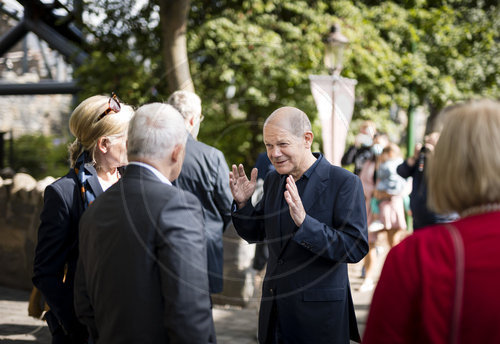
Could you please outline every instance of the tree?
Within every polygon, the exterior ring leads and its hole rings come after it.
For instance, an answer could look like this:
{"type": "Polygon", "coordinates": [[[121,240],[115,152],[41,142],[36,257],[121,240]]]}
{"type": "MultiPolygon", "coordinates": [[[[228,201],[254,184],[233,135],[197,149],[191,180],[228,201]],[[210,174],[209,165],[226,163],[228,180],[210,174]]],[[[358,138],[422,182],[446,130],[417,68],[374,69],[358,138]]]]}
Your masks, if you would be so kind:
{"type": "MultiPolygon", "coordinates": [[[[258,152],[264,150],[261,134],[262,121],[276,108],[283,105],[297,106],[313,118],[317,133],[316,109],[309,88],[308,75],[326,73],[322,63],[323,51],[322,37],[333,22],[340,22],[344,33],[351,41],[342,75],[358,80],[353,129],[361,119],[372,119],[386,131],[394,131],[398,124],[390,116],[390,107],[408,108],[411,93],[418,105],[426,106],[433,115],[449,102],[476,96],[499,97],[500,71],[498,4],[494,1],[420,0],[398,2],[367,0],[362,1],[210,0],[192,0],[187,23],[187,49],[194,86],[202,99],[205,119],[198,138],[221,149],[230,163],[244,162],[250,168],[258,152]]],[[[142,8],[129,11],[134,1],[100,0],[86,5],[99,13],[105,8],[104,24],[90,25],[93,51],[92,58],[78,73],[86,95],[117,90],[123,99],[135,105],[151,101],[164,101],[170,93],[167,74],[168,68],[162,59],[161,44],[160,8],[157,1],[151,1],[142,8]]]]}
{"type": "Polygon", "coordinates": [[[192,63],[192,71],[196,88],[203,97],[206,117],[215,119],[200,132],[201,139],[216,145],[223,151],[230,162],[235,163],[245,162],[247,167],[251,167],[258,152],[265,150],[262,140],[262,121],[274,110],[283,105],[297,106],[309,114],[314,114],[316,110],[310,91],[308,77],[310,73],[318,71],[322,58],[321,33],[328,31],[328,22],[317,20],[318,14],[317,9],[311,8],[304,2],[275,1],[271,2],[250,1],[217,3],[221,6],[209,6],[210,1],[198,1],[193,3],[188,34],[188,47],[192,63]]]}
{"type": "Polygon", "coordinates": [[[36,179],[40,179],[46,176],[60,177],[67,173],[69,168],[67,146],[69,142],[64,139],[57,138],[52,136],[34,135],[23,135],[15,139],[14,144],[14,150],[13,165],[11,166],[14,170],[19,172],[23,171],[30,174],[36,179]]]}
{"type": "MultiPolygon", "coordinates": [[[[431,114],[435,114],[448,102],[477,96],[490,97],[498,97],[499,93],[498,84],[500,67],[499,44],[498,44],[500,24],[498,20],[499,10],[498,3],[495,7],[492,2],[444,1],[430,1],[427,6],[420,5],[415,8],[405,8],[392,4],[383,4],[373,12],[373,21],[378,24],[382,34],[390,42],[389,36],[395,31],[389,24],[391,14],[402,15],[411,26],[404,28],[399,25],[400,32],[412,30],[411,41],[417,45],[416,51],[410,54],[412,63],[406,67],[413,71],[413,80],[408,80],[416,85],[416,92],[421,104],[428,103],[431,114]]],[[[392,45],[400,53],[408,52],[410,48],[408,44],[392,45]]]]}
{"type": "Polygon", "coordinates": [[[84,23],[86,23],[84,28],[89,44],[90,57],[74,74],[82,89],[79,95],[79,101],[96,94],[109,94],[114,90],[123,102],[137,106],[151,101],[163,101],[168,93],[168,88],[161,50],[160,11],[159,5],[154,1],[147,2],[139,8],[134,0],[98,0],[85,3],[84,23]]]}
{"type": "Polygon", "coordinates": [[[190,0],[160,0],[160,19],[162,38],[162,50],[164,58],[164,68],[166,75],[169,94],[179,89],[188,90],[194,92],[194,88],[190,73],[188,57],[187,53],[186,36],[187,19],[190,7],[190,0]]]}

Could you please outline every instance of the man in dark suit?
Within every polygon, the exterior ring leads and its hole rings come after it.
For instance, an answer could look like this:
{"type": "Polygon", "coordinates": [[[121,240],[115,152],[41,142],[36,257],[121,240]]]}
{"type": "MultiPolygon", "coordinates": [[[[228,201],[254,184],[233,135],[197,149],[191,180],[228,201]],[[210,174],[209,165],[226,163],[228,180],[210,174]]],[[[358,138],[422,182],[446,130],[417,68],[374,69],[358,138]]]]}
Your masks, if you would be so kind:
{"type": "Polygon", "coordinates": [[[268,266],[264,283],[259,320],[259,343],[349,343],[349,339],[360,341],[351,295],[346,263],[355,263],[362,259],[368,251],[365,204],[361,182],[357,176],[339,167],[333,166],[320,154],[310,152],[313,139],[310,123],[305,113],[294,107],[284,107],[273,112],[265,122],[263,132],[267,153],[276,170],[268,174],[264,183],[264,197],[255,207],[248,201],[255,189],[257,170],[253,168],[250,181],[246,176],[243,165],[233,166],[230,175],[230,184],[235,203],[233,205],[233,222],[239,235],[249,242],[267,242],[269,249],[268,266]]]}
{"type": "Polygon", "coordinates": [[[80,321],[87,325],[94,340],[99,343],[204,343],[215,342],[213,322],[211,313],[206,270],[206,253],[202,209],[196,197],[171,185],[171,181],[177,177],[181,169],[185,152],[186,133],[181,116],[173,107],[155,102],[139,108],[130,124],[128,139],[128,158],[130,162],[122,179],[110,188],[87,209],[80,222],[80,253],[75,282],[75,309],[80,321]]]}
{"type": "Polygon", "coordinates": [[[169,97],[168,102],[182,114],[186,128],[190,134],[187,140],[185,158],[180,175],[174,184],[181,188],[194,194],[200,201],[204,210],[205,232],[207,240],[208,270],[210,293],[220,293],[223,288],[223,243],[222,234],[232,219],[230,209],[232,201],[231,193],[229,188],[228,169],[223,153],[215,148],[200,142],[196,140],[202,118],[201,100],[195,93],[187,91],[176,91],[169,97]]]}

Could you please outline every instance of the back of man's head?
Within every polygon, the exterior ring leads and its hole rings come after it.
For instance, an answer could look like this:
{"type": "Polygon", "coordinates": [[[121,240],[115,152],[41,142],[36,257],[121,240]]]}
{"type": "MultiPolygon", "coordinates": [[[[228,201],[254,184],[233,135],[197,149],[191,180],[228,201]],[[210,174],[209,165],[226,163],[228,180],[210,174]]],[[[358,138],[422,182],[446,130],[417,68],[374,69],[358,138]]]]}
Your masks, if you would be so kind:
{"type": "Polygon", "coordinates": [[[174,92],[168,99],[168,103],[178,110],[185,120],[189,120],[194,117],[201,115],[201,100],[198,95],[192,92],[183,90],[179,90],[174,92]]]}
{"type": "Polygon", "coordinates": [[[127,149],[129,160],[138,159],[146,159],[155,160],[162,159],[169,155],[175,146],[180,144],[185,145],[187,137],[187,132],[185,128],[183,119],[179,112],[173,107],[169,105],[160,103],[152,103],[144,105],[137,109],[129,125],[127,149]]]}

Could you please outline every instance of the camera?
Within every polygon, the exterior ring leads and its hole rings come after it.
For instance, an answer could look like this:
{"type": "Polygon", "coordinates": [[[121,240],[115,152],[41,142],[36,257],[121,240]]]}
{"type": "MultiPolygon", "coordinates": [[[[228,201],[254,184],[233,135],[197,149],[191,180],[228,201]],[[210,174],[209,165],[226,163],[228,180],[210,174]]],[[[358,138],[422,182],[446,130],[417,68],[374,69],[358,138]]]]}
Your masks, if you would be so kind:
{"type": "Polygon", "coordinates": [[[421,172],[424,170],[425,159],[426,153],[430,150],[424,145],[421,149],[418,158],[418,171],[421,172]]]}

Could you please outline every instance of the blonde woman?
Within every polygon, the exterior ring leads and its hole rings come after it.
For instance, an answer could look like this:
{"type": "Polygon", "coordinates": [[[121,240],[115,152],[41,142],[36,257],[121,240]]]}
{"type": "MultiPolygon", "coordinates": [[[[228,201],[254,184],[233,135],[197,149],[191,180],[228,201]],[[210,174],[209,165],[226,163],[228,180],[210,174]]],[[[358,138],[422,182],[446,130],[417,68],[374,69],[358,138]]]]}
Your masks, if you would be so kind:
{"type": "Polygon", "coordinates": [[[69,123],[70,131],[77,138],[69,147],[71,168],[67,174],[46,188],[44,195],[44,206],[40,217],[41,223],[38,232],[38,242],[35,255],[33,284],[41,291],[50,309],[45,316],[53,337],[53,343],[74,343],[87,342],[87,332],[85,327],[78,322],[73,307],[73,284],[78,252],[78,222],[85,209],[103,192],[120,178],[120,167],[127,164],[126,144],[128,124],[133,115],[133,108],[120,102],[114,93],[111,98],[103,96],[93,96],[80,103],[72,113],[69,123]]]}
{"type": "Polygon", "coordinates": [[[377,287],[374,294],[363,343],[458,343],[458,339],[463,343],[500,343],[500,299],[497,294],[500,287],[500,192],[500,102],[482,99],[455,106],[444,113],[444,128],[428,165],[429,205],[438,213],[457,212],[462,218],[452,223],[435,225],[418,231],[389,252],[377,287]]]}

